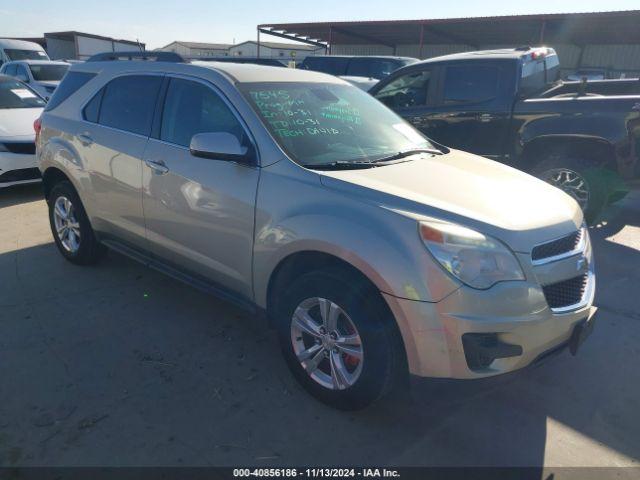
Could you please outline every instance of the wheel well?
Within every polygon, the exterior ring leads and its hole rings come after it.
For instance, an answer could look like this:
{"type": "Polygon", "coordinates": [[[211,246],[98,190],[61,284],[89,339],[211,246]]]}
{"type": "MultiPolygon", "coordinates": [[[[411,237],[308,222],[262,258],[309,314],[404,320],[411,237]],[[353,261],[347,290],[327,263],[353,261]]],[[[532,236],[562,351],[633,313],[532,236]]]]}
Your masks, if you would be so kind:
{"type": "Polygon", "coordinates": [[[613,170],[617,169],[614,146],[604,139],[577,137],[554,138],[552,137],[542,137],[529,142],[524,148],[523,155],[527,160],[526,164],[529,171],[533,170],[541,161],[548,158],[553,155],[572,157],[579,159],[584,159],[592,161],[595,165],[608,168],[613,170]]]}
{"type": "Polygon", "coordinates": [[[327,268],[338,268],[344,271],[345,274],[357,281],[362,281],[373,292],[379,296],[379,290],[367,276],[354,266],[336,256],[322,252],[314,251],[305,251],[292,254],[282,260],[271,275],[268,286],[267,293],[267,312],[270,318],[277,312],[278,306],[278,293],[281,292],[297,278],[306,273],[316,270],[327,268]]]}
{"type": "MultiPolygon", "coordinates": [[[[374,302],[376,297],[380,302],[381,308],[385,308],[388,319],[394,319],[392,312],[376,286],[364,273],[349,263],[336,256],[322,252],[314,251],[305,251],[292,254],[282,260],[278,265],[270,277],[267,292],[267,313],[269,322],[273,322],[279,307],[278,303],[279,293],[303,274],[316,270],[330,268],[337,268],[344,272],[345,277],[353,280],[362,282],[367,293],[374,302]]],[[[401,348],[403,362],[408,372],[406,348],[399,327],[394,321],[397,345],[401,348]]]]}
{"type": "Polygon", "coordinates": [[[45,171],[43,175],[42,182],[44,190],[45,199],[49,199],[50,193],[54,186],[62,181],[70,181],[66,174],[60,170],[54,167],[50,167],[45,171]]]}

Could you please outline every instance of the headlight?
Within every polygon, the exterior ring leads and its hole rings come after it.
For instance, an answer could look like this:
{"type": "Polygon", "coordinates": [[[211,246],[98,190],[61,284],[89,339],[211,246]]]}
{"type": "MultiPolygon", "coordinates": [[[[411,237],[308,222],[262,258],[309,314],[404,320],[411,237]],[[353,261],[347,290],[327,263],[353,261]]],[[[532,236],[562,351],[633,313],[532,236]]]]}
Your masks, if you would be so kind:
{"type": "Polygon", "coordinates": [[[479,289],[486,289],[498,282],[512,280],[524,280],[524,275],[521,267],[515,256],[503,243],[498,240],[475,231],[455,224],[434,222],[420,222],[419,227],[420,235],[425,245],[430,252],[446,270],[468,286],[479,289]]]}

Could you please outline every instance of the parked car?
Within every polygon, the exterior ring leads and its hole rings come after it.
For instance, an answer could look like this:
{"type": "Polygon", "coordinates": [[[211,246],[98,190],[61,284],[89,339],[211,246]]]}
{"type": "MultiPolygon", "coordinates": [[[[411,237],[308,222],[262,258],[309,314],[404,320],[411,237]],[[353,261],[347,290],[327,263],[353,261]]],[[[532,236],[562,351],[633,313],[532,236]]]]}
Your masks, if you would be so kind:
{"type": "Polygon", "coordinates": [[[407,65],[417,62],[417,59],[409,57],[385,56],[351,56],[329,55],[321,55],[319,56],[307,56],[300,64],[298,68],[306,70],[310,70],[338,76],[346,76],[366,78],[381,79],[387,76],[396,70],[407,65]]]}
{"type": "Polygon", "coordinates": [[[42,60],[22,60],[18,61],[6,62],[0,69],[0,74],[10,75],[29,85],[32,89],[36,91],[43,97],[48,100],[66,73],[70,65],[69,63],[60,61],[42,60]]]}
{"type": "Polygon", "coordinates": [[[50,60],[44,49],[38,43],[20,40],[7,39],[0,38],[0,66],[5,62],[19,60],[50,60]]]}
{"type": "Polygon", "coordinates": [[[589,220],[594,220],[604,205],[624,195],[626,187],[622,181],[640,176],[640,132],[638,114],[640,107],[640,83],[636,80],[614,80],[587,82],[558,82],[559,62],[555,50],[544,48],[519,48],[502,50],[469,52],[430,59],[401,69],[374,86],[370,93],[437,142],[494,159],[533,174],[561,188],[575,198],[585,211],[589,220]]]}
{"type": "Polygon", "coordinates": [[[225,57],[220,57],[200,59],[198,61],[228,62],[235,63],[245,63],[261,65],[267,66],[282,67],[287,67],[286,63],[277,59],[272,58],[256,57],[248,57],[229,56],[225,57]]]}
{"type": "Polygon", "coordinates": [[[361,408],[398,386],[408,374],[465,379],[486,377],[520,369],[568,345],[574,353],[593,328],[595,278],[589,237],[578,203],[564,192],[518,170],[432,142],[365,92],[335,77],[315,72],[229,63],[191,64],[161,61],[91,61],[73,66],[43,112],[36,142],[53,236],[61,255],[75,264],[94,264],[108,247],[209,292],[216,293],[255,313],[264,313],[277,329],[285,359],[298,381],[317,398],[339,408],[361,408]]]}
{"type": "Polygon", "coordinates": [[[35,92],[26,85],[11,77],[0,75],[0,188],[17,184],[39,181],[40,175],[36,162],[33,123],[39,118],[46,102],[35,92]]]}

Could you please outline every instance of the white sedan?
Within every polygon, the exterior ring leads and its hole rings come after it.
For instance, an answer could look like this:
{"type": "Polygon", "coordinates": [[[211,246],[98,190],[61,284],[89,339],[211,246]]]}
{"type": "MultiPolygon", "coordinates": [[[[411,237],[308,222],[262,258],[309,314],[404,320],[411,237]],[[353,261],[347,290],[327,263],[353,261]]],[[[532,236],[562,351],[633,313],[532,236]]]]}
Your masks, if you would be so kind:
{"type": "Polygon", "coordinates": [[[46,103],[44,99],[26,85],[12,77],[0,75],[0,188],[16,184],[40,181],[40,174],[36,164],[34,123],[40,116],[46,103]]]}
{"type": "Polygon", "coordinates": [[[70,67],[70,63],[61,61],[41,60],[20,60],[7,62],[0,68],[0,74],[12,76],[27,84],[40,95],[47,100],[49,99],[70,67]]]}

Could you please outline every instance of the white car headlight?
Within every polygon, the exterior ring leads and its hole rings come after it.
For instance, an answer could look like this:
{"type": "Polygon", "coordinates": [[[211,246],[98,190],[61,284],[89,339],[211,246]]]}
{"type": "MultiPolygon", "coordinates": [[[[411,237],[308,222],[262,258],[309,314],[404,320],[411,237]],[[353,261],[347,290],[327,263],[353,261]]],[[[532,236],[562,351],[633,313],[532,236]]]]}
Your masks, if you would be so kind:
{"type": "Polygon", "coordinates": [[[419,222],[419,233],[426,247],[442,266],[451,274],[467,285],[477,289],[486,289],[501,281],[518,280],[525,280],[522,269],[517,259],[507,246],[498,240],[475,231],[455,224],[434,222],[419,222]]]}

